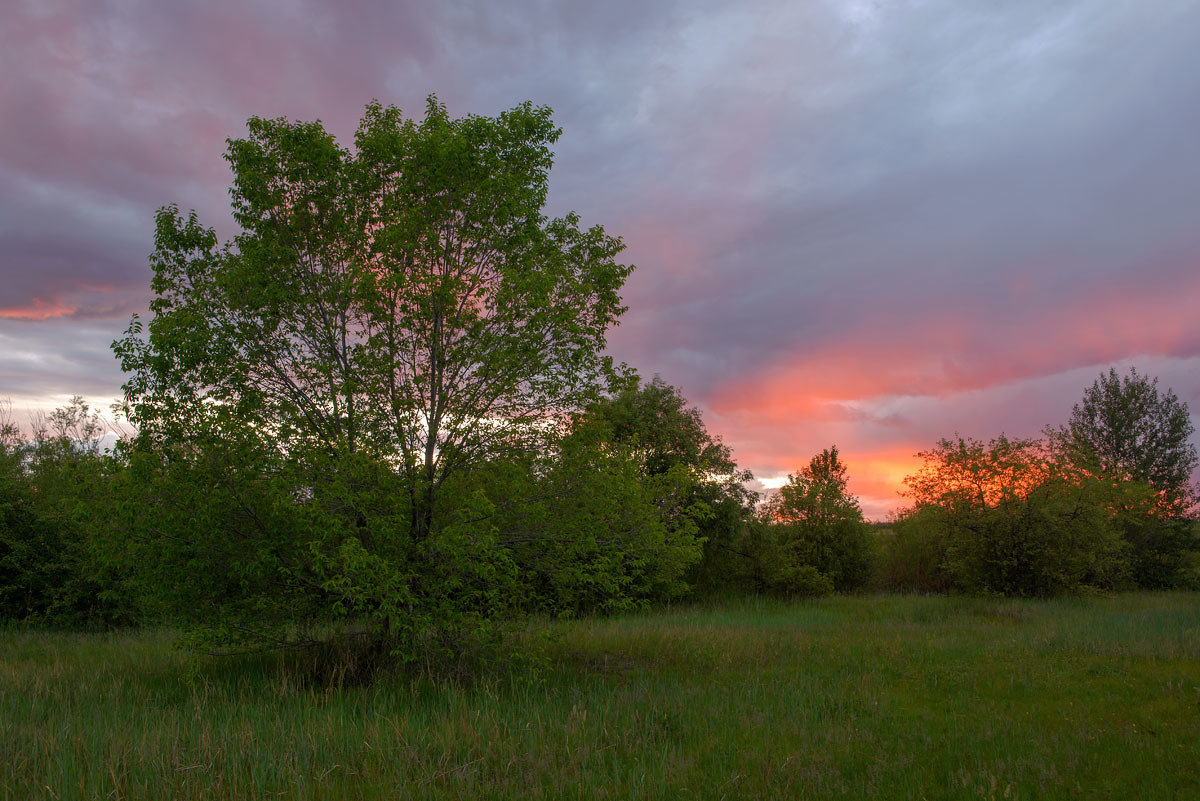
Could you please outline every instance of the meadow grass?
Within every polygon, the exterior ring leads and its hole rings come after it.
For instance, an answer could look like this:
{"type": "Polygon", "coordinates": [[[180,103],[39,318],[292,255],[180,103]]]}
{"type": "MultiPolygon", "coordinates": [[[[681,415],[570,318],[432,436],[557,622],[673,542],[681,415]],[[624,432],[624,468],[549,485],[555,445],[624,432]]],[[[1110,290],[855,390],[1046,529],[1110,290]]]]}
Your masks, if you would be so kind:
{"type": "Polygon", "coordinates": [[[1200,798],[1200,594],[1173,593],[1046,601],[877,596],[788,603],[754,599],[617,618],[534,624],[528,636],[538,658],[512,667],[496,664],[469,683],[439,683],[394,676],[364,687],[306,687],[276,658],[206,661],[192,676],[169,631],[85,635],[0,631],[0,799],[245,799],[562,798],[1145,799],[1200,798]]]}

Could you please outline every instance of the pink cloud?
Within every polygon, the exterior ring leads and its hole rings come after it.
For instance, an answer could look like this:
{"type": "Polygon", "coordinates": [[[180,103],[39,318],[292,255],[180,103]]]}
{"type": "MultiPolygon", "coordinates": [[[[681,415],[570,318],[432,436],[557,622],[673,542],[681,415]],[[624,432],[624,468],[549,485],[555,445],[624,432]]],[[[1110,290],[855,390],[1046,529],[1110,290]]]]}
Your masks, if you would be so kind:
{"type": "Polygon", "coordinates": [[[1062,303],[1004,304],[925,312],[911,321],[862,315],[860,324],[811,343],[787,349],[742,377],[718,384],[706,403],[740,462],[764,476],[795,470],[822,448],[837,443],[850,469],[852,490],[861,495],[869,513],[877,517],[901,504],[902,478],[918,466],[915,454],[956,431],[989,439],[1002,431],[1032,437],[1046,424],[1058,424],[1090,380],[1088,369],[1139,357],[1186,359],[1200,355],[1200,332],[1194,310],[1200,294],[1200,278],[1180,269],[1171,280],[1080,290],[1062,303]],[[1054,377],[1081,374],[1065,382],[1054,377]]]}
{"type": "Polygon", "coordinates": [[[30,305],[26,307],[14,307],[0,308],[0,317],[9,319],[32,320],[44,320],[53,318],[70,316],[77,311],[77,307],[67,306],[56,300],[47,302],[35,297],[31,299],[30,305]]]}
{"type": "Polygon", "coordinates": [[[1194,311],[1200,292],[1200,276],[1179,282],[1163,282],[1140,289],[1128,286],[1086,290],[1060,304],[1045,303],[1031,309],[1005,304],[949,312],[921,311],[922,317],[905,324],[893,317],[884,331],[870,320],[817,346],[800,346],[714,393],[710,406],[721,414],[751,410],[767,419],[822,419],[836,413],[837,404],[893,396],[935,396],[986,388],[1005,382],[1053,374],[1084,365],[1105,364],[1138,355],[1200,355],[1200,333],[1194,311]]]}

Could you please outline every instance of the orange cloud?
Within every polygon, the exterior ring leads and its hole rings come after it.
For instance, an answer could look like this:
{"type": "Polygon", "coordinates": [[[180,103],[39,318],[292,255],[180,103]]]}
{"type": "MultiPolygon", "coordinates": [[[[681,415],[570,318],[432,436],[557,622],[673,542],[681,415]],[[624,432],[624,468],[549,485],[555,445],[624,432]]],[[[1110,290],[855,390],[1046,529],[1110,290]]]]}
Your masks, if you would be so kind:
{"type": "MultiPolygon", "coordinates": [[[[849,490],[860,499],[865,514],[872,519],[883,519],[887,513],[905,505],[905,501],[899,494],[904,478],[916,470],[920,462],[915,453],[931,443],[917,445],[879,449],[841,450],[840,457],[847,468],[849,479],[849,490]]],[[[798,454],[786,461],[795,466],[789,469],[793,473],[812,458],[813,454],[798,454]]],[[[772,477],[764,476],[768,485],[773,487],[772,477]]]]}
{"type": "MultiPolygon", "coordinates": [[[[734,449],[739,462],[768,479],[798,468],[821,448],[837,443],[849,468],[852,490],[861,497],[867,515],[878,518],[905,503],[898,495],[904,478],[919,466],[915,454],[959,429],[987,438],[1016,426],[1022,435],[1036,435],[1042,425],[1060,422],[1051,415],[1031,421],[1029,411],[1053,406],[1042,397],[1049,378],[1087,367],[1146,357],[1188,358],[1200,354],[1200,335],[1193,308],[1200,295],[1200,278],[1176,274],[1173,280],[1151,285],[1085,289],[1060,304],[1043,295],[1040,302],[1011,302],[1010,306],[946,309],[905,321],[900,314],[875,316],[817,343],[802,343],[749,373],[715,388],[706,400],[715,425],[734,449]]],[[[1061,400],[1064,412],[1069,406],[1068,395],[1061,400]]]]}
{"type": "Polygon", "coordinates": [[[9,319],[40,320],[68,316],[76,312],[78,307],[65,305],[58,300],[47,302],[35,297],[31,301],[30,307],[14,307],[0,308],[0,317],[9,319]]]}
{"type": "Polygon", "coordinates": [[[920,462],[916,455],[917,451],[929,445],[925,444],[896,449],[845,453],[843,459],[847,466],[850,478],[850,488],[855,494],[876,499],[892,498],[899,504],[897,493],[902,487],[903,479],[915,471],[920,462]]]}
{"type": "Polygon", "coordinates": [[[942,397],[954,393],[987,388],[1006,382],[1051,375],[1082,366],[1109,363],[1140,355],[1190,356],[1200,353],[1200,330],[1196,329],[1194,305],[1200,296],[1200,280],[1194,279],[1148,288],[1114,288],[1084,292],[1060,306],[1046,301],[1039,306],[1006,309],[963,310],[910,321],[891,320],[892,331],[869,322],[822,346],[800,346],[749,376],[714,391],[710,406],[720,414],[754,413],[771,421],[843,420],[855,403],[896,396],[942,397]]]}

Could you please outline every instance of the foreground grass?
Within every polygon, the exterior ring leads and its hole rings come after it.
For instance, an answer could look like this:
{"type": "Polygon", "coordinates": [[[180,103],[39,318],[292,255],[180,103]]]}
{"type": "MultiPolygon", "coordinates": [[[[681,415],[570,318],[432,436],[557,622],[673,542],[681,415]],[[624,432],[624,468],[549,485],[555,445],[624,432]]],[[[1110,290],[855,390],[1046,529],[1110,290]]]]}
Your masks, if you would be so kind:
{"type": "Polygon", "coordinates": [[[76,635],[0,632],[0,798],[228,799],[239,798],[731,798],[1200,798],[1200,594],[1162,594],[1047,602],[898,597],[844,598],[797,604],[753,601],[615,619],[550,625],[543,667],[495,671],[468,686],[446,686],[395,678],[364,688],[304,689],[269,659],[207,665],[190,682],[168,634],[76,635]]]}

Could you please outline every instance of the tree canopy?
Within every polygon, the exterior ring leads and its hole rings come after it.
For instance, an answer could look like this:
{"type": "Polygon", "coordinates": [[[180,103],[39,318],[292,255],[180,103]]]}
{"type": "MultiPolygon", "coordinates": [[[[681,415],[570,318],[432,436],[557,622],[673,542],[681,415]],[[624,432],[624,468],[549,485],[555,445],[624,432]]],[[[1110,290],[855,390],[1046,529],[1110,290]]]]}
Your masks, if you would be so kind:
{"type": "Polygon", "coordinates": [[[248,138],[230,140],[226,157],[233,170],[233,213],[243,232],[222,246],[214,231],[169,206],[158,213],[149,340],[140,339],[136,325],[116,348],[131,379],[126,387],[137,424],[150,435],[182,422],[172,408],[180,404],[196,414],[233,417],[264,432],[281,452],[360,453],[395,463],[407,480],[414,529],[423,535],[433,526],[436,490],[448,477],[499,452],[532,444],[553,421],[593,398],[609,371],[602,353],[606,331],[624,310],[618,292],[631,268],[614,262],[623,245],[598,227],[581,231],[576,216],[550,220],[543,216],[552,143],[560,136],[547,108],[525,104],[493,118],[473,116],[456,120],[431,96],[422,122],[405,119],[397,108],[369,105],[355,136],[356,151],[344,149],[319,124],[251,118],[248,138]]]}
{"type": "Polygon", "coordinates": [[[848,491],[848,472],[835,445],[816,455],[795,474],[789,474],[786,481],[767,505],[766,510],[768,517],[779,522],[800,523],[816,526],[830,526],[845,520],[863,522],[863,516],[858,499],[848,491]]]}
{"type": "Polygon", "coordinates": [[[690,405],[680,390],[656,376],[648,383],[631,374],[618,389],[587,407],[577,421],[576,436],[595,440],[606,451],[623,453],[633,464],[640,482],[652,488],[667,526],[679,533],[692,530],[703,543],[703,556],[691,572],[690,580],[700,591],[726,589],[747,583],[754,548],[747,526],[758,495],[745,486],[753,475],[738,466],[728,445],[706,428],[700,409],[690,405]]]}

